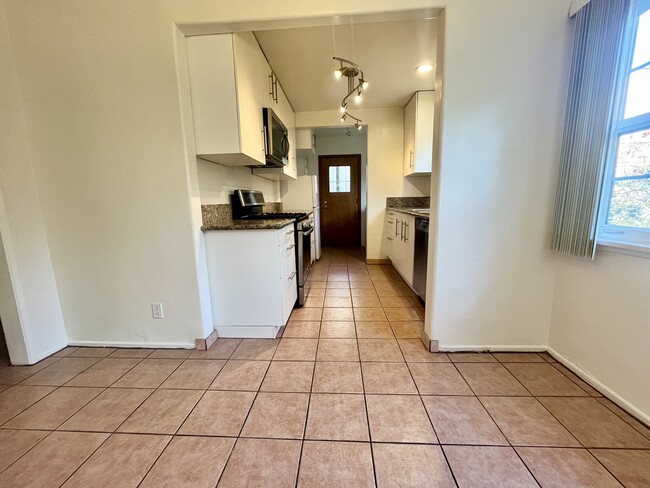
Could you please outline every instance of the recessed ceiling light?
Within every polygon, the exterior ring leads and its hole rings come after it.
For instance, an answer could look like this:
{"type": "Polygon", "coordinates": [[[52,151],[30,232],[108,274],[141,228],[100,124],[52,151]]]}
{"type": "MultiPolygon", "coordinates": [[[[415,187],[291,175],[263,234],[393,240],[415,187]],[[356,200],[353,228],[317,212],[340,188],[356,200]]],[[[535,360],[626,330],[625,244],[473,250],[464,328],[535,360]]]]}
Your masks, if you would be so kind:
{"type": "Polygon", "coordinates": [[[424,73],[429,72],[433,70],[433,65],[431,64],[422,64],[424,65],[419,65],[416,69],[417,72],[424,73]]]}

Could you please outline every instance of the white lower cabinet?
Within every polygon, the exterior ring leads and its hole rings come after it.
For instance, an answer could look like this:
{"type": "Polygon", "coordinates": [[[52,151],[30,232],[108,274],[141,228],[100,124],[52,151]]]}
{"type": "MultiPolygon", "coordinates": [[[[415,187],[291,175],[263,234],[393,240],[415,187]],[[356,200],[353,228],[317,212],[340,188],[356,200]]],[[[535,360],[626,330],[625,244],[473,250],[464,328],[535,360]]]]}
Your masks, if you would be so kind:
{"type": "Polygon", "coordinates": [[[387,254],[393,266],[407,283],[412,287],[413,283],[414,259],[415,217],[398,211],[387,209],[386,215],[385,232],[384,237],[387,244],[387,254]]]}
{"type": "Polygon", "coordinates": [[[219,337],[254,338],[275,338],[280,328],[286,324],[297,299],[297,277],[295,257],[295,237],[293,224],[278,230],[222,230],[205,232],[206,257],[214,327],[219,337]]]}

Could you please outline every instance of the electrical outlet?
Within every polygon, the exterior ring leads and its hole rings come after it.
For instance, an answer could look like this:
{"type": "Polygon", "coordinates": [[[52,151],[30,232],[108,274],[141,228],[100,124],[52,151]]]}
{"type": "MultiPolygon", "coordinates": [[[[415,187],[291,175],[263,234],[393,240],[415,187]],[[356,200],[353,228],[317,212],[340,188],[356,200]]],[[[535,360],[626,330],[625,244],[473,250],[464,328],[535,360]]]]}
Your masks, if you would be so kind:
{"type": "Polygon", "coordinates": [[[154,319],[163,319],[164,315],[163,311],[163,307],[161,303],[152,303],[152,314],[154,319]]]}

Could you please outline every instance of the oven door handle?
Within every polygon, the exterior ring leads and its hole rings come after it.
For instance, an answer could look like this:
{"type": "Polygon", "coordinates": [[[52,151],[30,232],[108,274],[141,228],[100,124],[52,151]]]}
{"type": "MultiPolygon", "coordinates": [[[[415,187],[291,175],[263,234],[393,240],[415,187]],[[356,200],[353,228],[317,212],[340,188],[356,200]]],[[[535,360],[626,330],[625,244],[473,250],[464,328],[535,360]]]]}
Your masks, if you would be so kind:
{"type": "Polygon", "coordinates": [[[307,236],[313,233],[314,229],[313,227],[309,227],[311,228],[303,229],[300,232],[304,235],[302,236],[307,236]]]}

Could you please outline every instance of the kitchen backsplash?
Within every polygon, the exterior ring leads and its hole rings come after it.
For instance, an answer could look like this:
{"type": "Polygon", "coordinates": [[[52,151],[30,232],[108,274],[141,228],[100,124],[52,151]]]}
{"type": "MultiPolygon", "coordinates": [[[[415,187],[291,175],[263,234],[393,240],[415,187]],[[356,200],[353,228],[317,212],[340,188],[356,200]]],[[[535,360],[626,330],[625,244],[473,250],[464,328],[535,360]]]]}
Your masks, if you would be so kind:
{"type": "Polygon", "coordinates": [[[430,208],[430,197],[387,197],[386,202],[386,208],[430,208]]]}
{"type": "MultiPolygon", "coordinates": [[[[201,205],[203,225],[206,226],[217,225],[232,220],[232,208],[231,204],[208,204],[208,205],[201,205]]],[[[264,204],[263,211],[266,213],[273,213],[282,212],[282,202],[269,202],[264,204]]]]}

